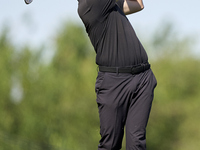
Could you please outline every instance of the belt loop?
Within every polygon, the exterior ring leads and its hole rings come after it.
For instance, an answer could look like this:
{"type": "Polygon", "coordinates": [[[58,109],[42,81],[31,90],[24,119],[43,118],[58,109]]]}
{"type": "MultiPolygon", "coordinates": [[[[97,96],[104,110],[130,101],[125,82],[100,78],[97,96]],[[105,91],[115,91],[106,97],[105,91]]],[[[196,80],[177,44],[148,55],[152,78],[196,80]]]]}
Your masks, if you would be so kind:
{"type": "Polygon", "coordinates": [[[97,66],[97,74],[99,71],[99,66],[97,66]]]}
{"type": "Polygon", "coordinates": [[[116,67],[116,72],[118,76],[119,73],[119,67],[116,67]]]}
{"type": "Polygon", "coordinates": [[[145,68],[145,64],[143,63],[141,65],[144,72],[145,68]]]}

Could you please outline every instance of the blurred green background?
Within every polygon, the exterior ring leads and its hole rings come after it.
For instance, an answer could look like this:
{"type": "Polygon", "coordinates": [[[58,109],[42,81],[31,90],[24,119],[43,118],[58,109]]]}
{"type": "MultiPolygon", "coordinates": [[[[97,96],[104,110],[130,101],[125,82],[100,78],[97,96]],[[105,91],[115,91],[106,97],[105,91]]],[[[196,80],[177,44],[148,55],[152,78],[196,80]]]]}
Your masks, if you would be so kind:
{"type": "MultiPolygon", "coordinates": [[[[95,79],[97,74],[97,67],[95,64],[95,54],[83,27],[71,22],[66,21],[54,37],[55,45],[54,55],[49,61],[45,61],[44,56],[46,49],[41,46],[39,49],[34,49],[28,46],[26,46],[16,49],[9,37],[9,28],[4,28],[0,33],[0,119],[0,150],[92,150],[97,149],[99,138],[99,128],[98,111],[95,99],[96,97],[94,90],[95,79]]],[[[147,51],[152,68],[158,81],[158,85],[155,91],[155,97],[147,130],[147,146],[149,150],[198,150],[200,146],[199,140],[200,138],[200,122],[199,118],[200,110],[200,91],[199,93],[200,85],[200,59],[192,52],[195,44],[192,37],[179,38],[178,34],[174,29],[172,24],[168,23],[154,33],[151,38],[143,41],[145,47],[147,51]]],[[[123,144],[123,150],[125,150],[125,144],[123,144]]]]}

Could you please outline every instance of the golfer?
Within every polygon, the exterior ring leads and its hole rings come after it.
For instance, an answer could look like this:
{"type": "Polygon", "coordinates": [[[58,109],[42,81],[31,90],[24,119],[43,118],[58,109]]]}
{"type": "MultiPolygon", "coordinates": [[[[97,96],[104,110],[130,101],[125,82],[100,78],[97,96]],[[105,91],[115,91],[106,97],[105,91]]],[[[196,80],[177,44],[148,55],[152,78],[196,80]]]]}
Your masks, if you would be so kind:
{"type": "Polygon", "coordinates": [[[96,62],[99,67],[98,75],[96,80],[95,89],[97,96],[96,100],[98,105],[100,122],[100,130],[101,138],[98,146],[98,150],[120,150],[122,146],[122,141],[124,133],[124,127],[126,130],[126,150],[146,150],[146,128],[150,112],[154,94],[154,88],[156,87],[157,83],[156,79],[151,69],[148,61],[148,57],[144,48],[136,35],[134,30],[126,16],[127,15],[140,11],[144,8],[142,0],[79,0],[78,9],[78,13],[84,24],[89,37],[96,52],[96,62]]]}

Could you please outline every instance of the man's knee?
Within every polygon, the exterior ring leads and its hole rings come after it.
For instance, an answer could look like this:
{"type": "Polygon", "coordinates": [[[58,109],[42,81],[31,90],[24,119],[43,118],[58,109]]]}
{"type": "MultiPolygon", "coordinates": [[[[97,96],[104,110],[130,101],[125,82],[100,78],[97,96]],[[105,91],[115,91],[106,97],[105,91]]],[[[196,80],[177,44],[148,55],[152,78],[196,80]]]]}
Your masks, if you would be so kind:
{"type": "Polygon", "coordinates": [[[126,138],[127,142],[126,140],[126,144],[127,150],[146,150],[146,134],[145,129],[141,129],[143,130],[139,130],[133,133],[127,133],[126,138]]]}

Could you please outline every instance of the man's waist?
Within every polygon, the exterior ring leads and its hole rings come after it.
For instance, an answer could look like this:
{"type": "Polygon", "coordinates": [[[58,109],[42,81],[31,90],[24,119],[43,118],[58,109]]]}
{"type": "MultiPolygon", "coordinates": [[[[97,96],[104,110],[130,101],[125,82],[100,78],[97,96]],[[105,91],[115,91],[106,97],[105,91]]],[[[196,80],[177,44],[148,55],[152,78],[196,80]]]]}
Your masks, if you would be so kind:
{"type": "Polygon", "coordinates": [[[150,65],[147,61],[147,63],[143,63],[135,66],[127,67],[111,67],[103,66],[99,66],[99,71],[102,72],[118,73],[125,73],[138,74],[147,70],[150,69],[150,65]]]}

